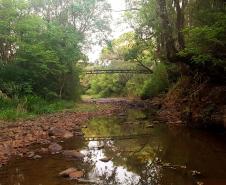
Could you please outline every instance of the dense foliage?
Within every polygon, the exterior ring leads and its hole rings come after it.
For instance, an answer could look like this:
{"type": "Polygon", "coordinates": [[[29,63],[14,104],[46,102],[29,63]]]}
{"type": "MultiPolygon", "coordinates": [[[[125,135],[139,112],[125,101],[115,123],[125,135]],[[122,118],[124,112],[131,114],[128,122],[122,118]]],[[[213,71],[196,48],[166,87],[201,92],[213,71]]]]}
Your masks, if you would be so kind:
{"type": "MultiPolygon", "coordinates": [[[[99,97],[116,96],[136,96],[147,98],[154,96],[166,91],[180,76],[186,75],[195,76],[202,74],[202,78],[207,80],[214,79],[219,82],[226,82],[226,62],[225,58],[226,48],[226,18],[225,1],[219,0],[126,0],[128,6],[124,16],[125,20],[135,30],[122,35],[111,41],[107,41],[102,51],[99,64],[95,67],[107,69],[144,69],[150,72],[150,75],[121,74],[93,76],[82,76],[83,92],[99,97]]],[[[77,100],[81,91],[79,81],[81,66],[79,61],[84,61],[88,58],[82,52],[92,44],[106,41],[110,31],[109,24],[111,8],[105,0],[70,0],[66,1],[58,0],[0,0],[0,97],[2,102],[6,99],[15,100],[16,105],[24,105],[28,111],[27,96],[41,102],[40,98],[45,101],[56,100],[77,100]]],[[[94,65],[90,65],[92,70],[94,65]]]]}
{"type": "Polygon", "coordinates": [[[154,47],[152,42],[144,43],[139,40],[134,32],[127,32],[129,33],[122,34],[119,38],[115,39],[111,42],[102,50],[101,58],[101,64],[96,68],[115,69],[127,69],[146,70],[150,72],[150,74],[105,74],[94,76],[86,76],[86,78],[90,78],[89,80],[85,80],[83,84],[88,91],[85,92],[96,97],[121,96],[138,97],[147,98],[158,95],[160,93],[167,90],[169,82],[166,65],[160,62],[155,56],[153,48],[154,47]]]}
{"type": "MultiPolygon", "coordinates": [[[[65,1],[58,0],[54,1],[18,0],[0,0],[0,98],[2,102],[6,99],[10,99],[18,104],[25,99],[32,96],[36,99],[35,103],[45,101],[62,99],[69,100],[75,100],[79,98],[80,91],[79,78],[79,69],[76,63],[81,60],[87,60],[82,51],[88,42],[88,38],[93,34],[99,38],[99,40],[104,39],[105,32],[109,31],[108,26],[108,21],[109,17],[108,10],[103,9],[110,6],[104,1],[95,1],[91,0],[81,1],[65,1]]],[[[24,107],[30,107],[28,102],[24,107]]],[[[27,112],[31,109],[26,108],[27,112]]]]}
{"type": "Polygon", "coordinates": [[[137,74],[135,79],[133,74],[127,77],[124,81],[126,75],[119,75],[95,77],[90,81],[90,88],[89,93],[106,96],[118,94],[123,95],[133,94],[137,96],[147,97],[151,97],[163,92],[182,75],[196,76],[202,74],[205,80],[217,79],[220,83],[226,81],[226,62],[225,58],[226,48],[226,9],[224,0],[150,0],[146,1],[140,0],[127,0],[127,11],[125,11],[125,21],[130,24],[134,31],[126,33],[111,42],[108,42],[101,55],[102,66],[110,68],[130,68],[131,63],[136,68],[141,68],[152,71],[152,75],[139,78],[137,74]],[[143,79],[137,81],[136,78],[143,79]]]}
{"type": "MultiPolygon", "coordinates": [[[[226,23],[226,12],[225,1],[221,0],[151,0],[147,1],[131,0],[127,0],[129,9],[136,7],[138,11],[128,11],[126,14],[127,19],[134,28],[135,26],[137,37],[142,41],[148,43],[153,41],[155,48],[156,56],[162,60],[166,59],[173,63],[185,63],[196,68],[202,69],[204,71],[210,76],[213,71],[225,74],[226,60],[225,62],[226,44],[225,46],[226,38],[226,31],[225,27],[226,23]]],[[[223,75],[218,74],[218,78],[223,75]]]]}

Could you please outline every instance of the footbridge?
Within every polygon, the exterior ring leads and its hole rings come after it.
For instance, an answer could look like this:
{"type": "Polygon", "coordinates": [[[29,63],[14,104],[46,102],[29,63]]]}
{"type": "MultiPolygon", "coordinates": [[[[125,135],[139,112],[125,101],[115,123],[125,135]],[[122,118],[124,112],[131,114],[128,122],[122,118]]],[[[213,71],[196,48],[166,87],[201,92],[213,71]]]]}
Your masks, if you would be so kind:
{"type": "Polygon", "coordinates": [[[85,73],[88,74],[92,75],[95,74],[151,74],[152,72],[151,70],[143,69],[95,69],[91,70],[86,70],[85,73]]]}

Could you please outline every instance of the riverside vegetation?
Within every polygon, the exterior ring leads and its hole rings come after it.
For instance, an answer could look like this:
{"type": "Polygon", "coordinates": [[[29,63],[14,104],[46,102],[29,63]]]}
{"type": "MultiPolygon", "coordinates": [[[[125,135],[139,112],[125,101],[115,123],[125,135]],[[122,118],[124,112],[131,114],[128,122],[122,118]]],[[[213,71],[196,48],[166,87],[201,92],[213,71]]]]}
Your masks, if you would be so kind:
{"type": "Polygon", "coordinates": [[[79,99],[81,93],[98,97],[119,96],[150,98],[169,92],[163,104],[166,109],[172,109],[180,115],[177,119],[190,120],[197,122],[210,121],[213,117],[218,122],[224,122],[224,116],[218,117],[225,114],[225,40],[226,21],[225,14],[225,2],[221,0],[196,0],[192,1],[182,0],[152,0],[146,1],[126,0],[127,9],[124,13],[124,22],[128,23],[134,30],[110,41],[107,36],[110,31],[109,27],[111,8],[107,2],[90,0],[84,1],[47,1],[1,0],[0,59],[0,101],[1,109],[0,118],[6,120],[30,117],[38,114],[55,112],[67,108],[73,107],[73,102],[79,99]],[[89,76],[82,74],[82,69],[92,69],[96,67],[109,68],[146,69],[153,73],[149,75],[122,74],[89,76]],[[105,46],[102,51],[99,62],[95,64],[87,64],[87,58],[82,52],[87,46],[96,43],[89,35],[95,35],[99,42],[105,42],[105,46]],[[209,93],[205,93],[207,89],[211,89],[209,93]]]}
{"type": "MultiPolygon", "coordinates": [[[[132,181],[117,179],[117,174],[115,170],[110,170],[112,174],[109,178],[105,178],[107,172],[101,175],[105,183],[122,184],[133,181],[139,184],[155,183],[166,184],[172,179],[172,184],[192,184],[203,185],[202,179],[198,181],[202,174],[195,168],[200,168],[211,179],[206,179],[207,184],[213,182],[221,183],[215,179],[225,177],[224,167],[220,167],[218,157],[225,163],[224,156],[225,150],[223,142],[218,142],[222,137],[216,141],[201,132],[190,132],[188,128],[181,132],[182,127],[170,130],[159,123],[167,123],[171,126],[183,126],[214,129],[224,132],[226,125],[226,7],[225,0],[125,0],[126,9],[118,11],[123,13],[122,20],[133,29],[116,38],[110,38],[112,8],[107,0],[0,0],[0,153],[0,167],[14,157],[28,158],[39,161],[44,156],[50,154],[62,155],[70,160],[79,159],[76,163],[80,168],[71,168],[59,174],[65,176],[66,171],[72,172],[66,175],[80,183],[101,183],[88,178],[89,173],[93,166],[98,167],[95,160],[107,163],[107,167],[116,167],[131,177],[132,181]],[[96,69],[127,69],[146,70],[151,74],[111,74],[87,75],[85,71],[96,69]],[[103,48],[98,61],[91,64],[85,54],[89,47],[102,43],[103,48]],[[196,164],[192,163],[198,161],[196,157],[189,158],[195,154],[200,157],[206,156],[205,152],[211,154],[213,160],[210,166],[204,166],[205,161],[196,164]],[[171,138],[174,145],[182,133],[185,141],[176,145],[175,150],[179,149],[181,159],[165,138],[171,138]],[[130,146],[134,142],[137,147],[136,150],[129,149],[122,159],[123,152],[118,151],[118,147],[130,146]],[[156,143],[150,143],[149,138],[150,134],[154,136],[160,134],[156,139],[156,143]],[[185,151],[190,154],[189,148],[184,149],[187,143],[192,143],[191,155],[185,155],[185,151]],[[134,109],[130,115],[131,108],[142,108],[146,115],[134,109]],[[90,98],[81,104],[81,94],[90,98]],[[97,116],[107,116],[100,125],[97,116]],[[126,142],[118,143],[113,140],[133,140],[126,142]],[[91,121],[89,126],[83,124],[94,118],[98,120],[91,121]],[[165,171],[163,169],[180,171],[172,175],[172,171],[165,171]],[[214,178],[210,172],[210,167],[214,169],[214,178]],[[149,175],[150,169],[158,173],[149,175]],[[199,144],[200,136],[205,139],[199,144]],[[88,164],[79,163],[84,159],[88,164]],[[161,179],[161,173],[165,174],[165,178],[161,179]],[[207,146],[209,140],[213,147],[207,146]],[[95,143],[95,149],[89,146],[95,143]],[[133,167],[138,165],[142,170],[133,167]],[[159,146],[155,145],[160,141],[159,146]],[[193,134],[197,137],[192,138],[193,134]]],[[[73,166],[66,161],[62,164],[56,159],[51,158],[58,167],[53,173],[53,179],[45,178],[39,178],[36,182],[41,185],[47,180],[50,185],[59,184],[56,170],[73,166]]],[[[20,180],[15,180],[12,184],[22,180],[25,184],[31,182],[23,179],[18,169],[20,180]]],[[[8,179],[3,174],[4,184],[9,184],[8,179]]],[[[8,168],[4,167],[0,169],[0,178],[3,170],[8,168]]],[[[41,165],[45,163],[39,162],[34,165],[41,165]]]]}
{"type": "Polygon", "coordinates": [[[61,1],[11,0],[0,0],[0,15],[1,19],[0,24],[0,102],[1,108],[0,118],[8,120],[37,114],[54,112],[61,109],[71,107],[73,101],[78,100],[80,95],[79,74],[80,69],[77,65],[80,60],[86,61],[86,56],[81,52],[84,46],[93,43],[88,39],[87,35],[92,33],[99,37],[100,42],[108,32],[109,6],[106,2],[94,1],[90,0],[86,1],[69,1],[65,2],[61,1]]]}
{"type": "Polygon", "coordinates": [[[119,96],[139,97],[146,99],[165,94],[162,98],[162,112],[159,113],[167,122],[181,122],[196,127],[224,127],[226,120],[226,112],[225,108],[226,100],[226,63],[225,59],[226,47],[226,6],[224,1],[220,0],[153,0],[143,1],[127,0],[128,9],[125,14],[124,20],[135,30],[127,33],[107,43],[106,47],[102,50],[100,63],[95,65],[87,66],[88,69],[103,66],[106,68],[127,68],[131,69],[138,68],[147,69],[153,73],[149,75],[116,74],[110,76],[106,74],[95,76],[89,76],[82,81],[88,94],[98,97],[119,96]]]}

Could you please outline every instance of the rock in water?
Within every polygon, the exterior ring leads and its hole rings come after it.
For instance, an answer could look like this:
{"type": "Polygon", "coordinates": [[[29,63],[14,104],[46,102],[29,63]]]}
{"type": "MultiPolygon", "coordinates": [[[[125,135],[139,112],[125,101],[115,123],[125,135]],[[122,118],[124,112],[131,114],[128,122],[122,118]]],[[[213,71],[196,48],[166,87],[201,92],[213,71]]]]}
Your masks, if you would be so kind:
{"type": "Polygon", "coordinates": [[[28,153],[28,158],[33,158],[35,155],[36,154],[32,151],[28,153]]]}
{"type": "Polygon", "coordinates": [[[155,126],[152,124],[150,124],[145,127],[147,128],[153,128],[155,126]]]}
{"type": "Polygon", "coordinates": [[[62,147],[62,146],[56,143],[52,143],[48,148],[51,153],[51,154],[55,154],[60,153],[60,150],[61,152],[63,148],[62,147]]]}
{"type": "Polygon", "coordinates": [[[152,121],[154,125],[155,124],[159,124],[161,122],[157,121],[152,121]]]}
{"type": "Polygon", "coordinates": [[[39,155],[35,155],[33,158],[34,160],[41,159],[43,157],[39,155]]]}
{"type": "Polygon", "coordinates": [[[63,138],[68,139],[73,137],[74,136],[73,133],[72,133],[68,131],[66,131],[63,136],[63,138]]]}
{"type": "Polygon", "coordinates": [[[70,132],[66,130],[59,128],[58,128],[53,127],[49,129],[49,134],[48,132],[49,136],[52,136],[59,137],[63,138],[68,139],[72,137],[73,137],[73,133],[70,132]]]}
{"type": "Polygon", "coordinates": [[[196,182],[196,185],[204,185],[204,183],[200,181],[196,182]]]}
{"type": "Polygon", "coordinates": [[[84,173],[81,171],[76,171],[69,173],[69,177],[72,179],[77,179],[83,177],[84,173]]]}
{"type": "Polygon", "coordinates": [[[83,184],[100,184],[99,180],[92,180],[80,178],[76,180],[78,181],[76,182],[83,184]]]}
{"type": "Polygon", "coordinates": [[[69,174],[77,171],[77,169],[73,168],[69,168],[59,173],[59,176],[68,177],[69,177],[69,174]]]}
{"type": "Polygon", "coordinates": [[[191,175],[194,177],[196,177],[201,176],[201,172],[200,172],[196,170],[192,170],[194,171],[191,171],[191,175]]]}
{"type": "Polygon", "coordinates": [[[83,159],[85,156],[85,155],[75,150],[65,150],[65,152],[64,150],[62,154],[67,157],[79,159],[83,159]]]}
{"type": "Polygon", "coordinates": [[[112,159],[107,157],[106,157],[101,159],[100,160],[100,161],[104,162],[108,162],[112,159]]]}

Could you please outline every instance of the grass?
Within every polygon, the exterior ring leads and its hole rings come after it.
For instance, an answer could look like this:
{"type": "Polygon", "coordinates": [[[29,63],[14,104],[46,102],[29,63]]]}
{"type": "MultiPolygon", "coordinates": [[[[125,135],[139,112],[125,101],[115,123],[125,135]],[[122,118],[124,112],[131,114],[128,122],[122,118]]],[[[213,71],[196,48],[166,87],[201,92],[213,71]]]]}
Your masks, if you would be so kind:
{"type": "Polygon", "coordinates": [[[0,98],[0,120],[9,121],[25,120],[27,119],[34,118],[40,115],[54,113],[63,111],[68,110],[66,111],[81,112],[95,112],[101,110],[106,110],[112,107],[108,104],[102,104],[86,103],[78,102],[76,103],[72,101],[61,100],[53,101],[47,101],[39,97],[35,96],[28,96],[23,98],[19,99],[0,98]]]}
{"type": "Polygon", "coordinates": [[[39,115],[40,115],[57,112],[67,109],[73,109],[75,104],[73,101],[58,100],[56,101],[49,102],[35,96],[30,96],[20,99],[6,99],[0,98],[0,120],[8,121],[25,120],[23,119],[33,118],[39,115]]]}

